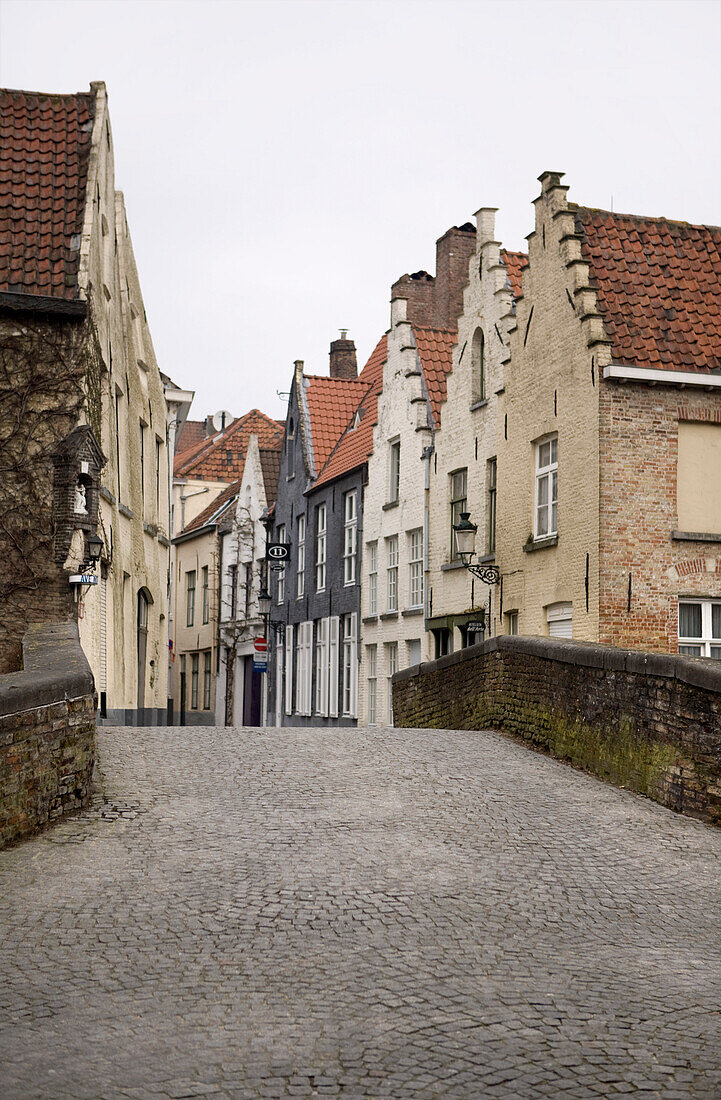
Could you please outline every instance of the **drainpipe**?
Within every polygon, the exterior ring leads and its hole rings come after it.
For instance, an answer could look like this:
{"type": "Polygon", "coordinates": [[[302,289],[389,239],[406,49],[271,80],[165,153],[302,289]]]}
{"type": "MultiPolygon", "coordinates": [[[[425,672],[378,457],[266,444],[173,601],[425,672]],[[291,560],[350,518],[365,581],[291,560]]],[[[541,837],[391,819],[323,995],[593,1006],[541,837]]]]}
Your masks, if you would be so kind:
{"type": "Polygon", "coordinates": [[[196,491],[196,492],[185,494],[181,486],[180,496],[181,508],[181,528],[180,532],[181,534],[185,527],[185,501],[191,499],[199,495],[202,495],[210,491],[208,487],[196,491]]]}
{"type": "MultiPolygon", "coordinates": [[[[424,592],[425,618],[429,617],[428,603],[429,595],[429,523],[430,501],[430,469],[431,459],[434,453],[434,445],[432,444],[423,448],[422,457],[425,463],[424,486],[424,512],[423,535],[424,565],[424,592]]],[[[425,660],[425,654],[421,653],[421,658],[425,660]]]]}

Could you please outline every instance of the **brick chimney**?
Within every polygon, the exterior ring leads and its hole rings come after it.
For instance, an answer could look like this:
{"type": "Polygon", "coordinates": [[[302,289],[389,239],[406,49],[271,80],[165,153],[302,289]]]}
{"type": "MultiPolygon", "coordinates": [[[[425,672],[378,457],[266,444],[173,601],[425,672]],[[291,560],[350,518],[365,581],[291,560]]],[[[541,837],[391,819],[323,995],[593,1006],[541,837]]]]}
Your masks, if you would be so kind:
{"type": "Polygon", "coordinates": [[[426,327],[433,325],[434,307],[434,297],[435,279],[425,271],[418,271],[411,275],[405,274],[398,279],[391,287],[391,301],[399,298],[407,300],[407,318],[411,323],[426,327]]]}
{"type": "Polygon", "coordinates": [[[465,223],[462,227],[451,227],[436,243],[436,274],[434,298],[434,310],[432,323],[435,327],[455,329],[463,307],[463,292],[469,280],[469,262],[476,249],[476,228],[470,223],[465,223]]]}
{"type": "Polygon", "coordinates": [[[356,350],[354,341],[347,338],[347,330],[341,329],[339,339],[331,342],[329,355],[330,361],[330,377],[338,379],[351,380],[357,379],[358,370],[357,365],[356,350]]]}

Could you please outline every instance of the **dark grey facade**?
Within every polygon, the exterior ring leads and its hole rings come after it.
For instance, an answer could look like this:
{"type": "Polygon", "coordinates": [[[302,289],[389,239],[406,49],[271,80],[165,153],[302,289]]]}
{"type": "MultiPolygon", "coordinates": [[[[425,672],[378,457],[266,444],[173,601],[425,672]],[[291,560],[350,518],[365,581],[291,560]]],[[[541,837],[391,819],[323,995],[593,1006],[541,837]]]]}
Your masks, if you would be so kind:
{"type": "Polygon", "coordinates": [[[270,685],[268,724],[348,726],[357,725],[357,686],[358,678],[363,485],[367,467],[363,465],[329,483],[314,488],[314,465],[310,421],[303,399],[304,377],[297,370],[290,396],[274,517],[273,536],[291,544],[290,559],[281,582],[278,572],[270,572],[271,623],[282,624],[285,635],[270,629],[270,685]],[[304,567],[299,591],[299,563],[304,523],[304,567]],[[349,535],[348,511],[355,514],[355,535],[349,535]],[[325,548],[319,554],[319,536],[325,519],[325,548]],[[347,552],[350,538],[355,542],[353,569],[347,552]],[[286,684],[291,659],[290,687],[286,684]],[[328,678],[327,691],[319,682],[328,678]],[[348,499],[355,494],[355,507],[348,499]]]}

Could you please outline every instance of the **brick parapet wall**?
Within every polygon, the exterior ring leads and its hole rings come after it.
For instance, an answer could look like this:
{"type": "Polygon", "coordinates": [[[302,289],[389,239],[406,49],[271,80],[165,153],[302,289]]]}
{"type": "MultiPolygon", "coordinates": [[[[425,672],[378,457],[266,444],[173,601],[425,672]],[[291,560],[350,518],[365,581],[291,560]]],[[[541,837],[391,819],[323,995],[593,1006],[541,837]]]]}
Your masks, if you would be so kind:
{"type": "Polygon", "coordinates": [[[23,643],[24,671],[0,676],[0,847],[33,833],[47,824],[85,805],[88,800],[95,754],[95,700],[93,678],[79,643],[77,626],[73,622],[35,625],[29,629],[23,643]]]}
{"type": "Polygon", "coordinates": [[[449,729],[495,729],[511,734],[621,786],[643,793],[670,808],[721,825],[721,666],[716,662],[544,638],[503,636],[424,665],[401,671],[392,679],[395,726],[449,729]]]}

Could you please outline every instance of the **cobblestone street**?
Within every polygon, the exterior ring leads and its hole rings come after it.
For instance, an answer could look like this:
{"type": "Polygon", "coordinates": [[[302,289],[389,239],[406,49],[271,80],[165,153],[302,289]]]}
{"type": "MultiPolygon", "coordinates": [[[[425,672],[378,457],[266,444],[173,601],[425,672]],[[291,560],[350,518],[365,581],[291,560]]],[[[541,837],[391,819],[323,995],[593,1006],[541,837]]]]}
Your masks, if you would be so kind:
{"type": "Polygon", "coordinates": [[[207,728],[99,730],[104,804],[0,855],[0,1095],[4,1100],[288,1096],[515,1098],[648,1096],[719,1100],[721,1087],[721,834],[490,733],[386,730],[228,730],[207,728]]]}

